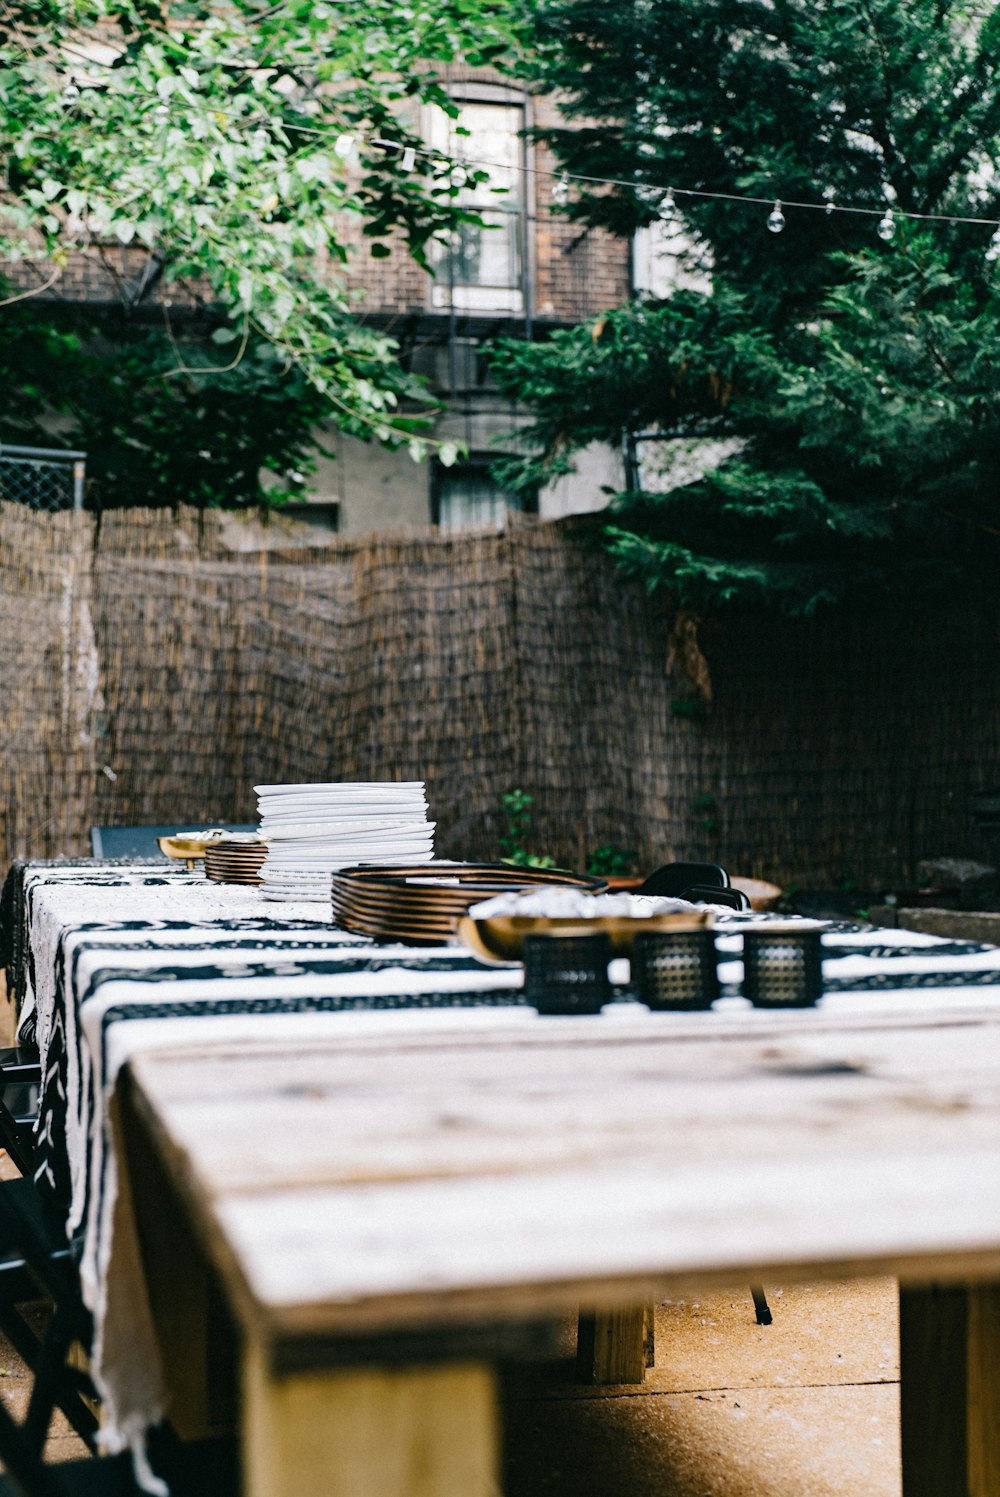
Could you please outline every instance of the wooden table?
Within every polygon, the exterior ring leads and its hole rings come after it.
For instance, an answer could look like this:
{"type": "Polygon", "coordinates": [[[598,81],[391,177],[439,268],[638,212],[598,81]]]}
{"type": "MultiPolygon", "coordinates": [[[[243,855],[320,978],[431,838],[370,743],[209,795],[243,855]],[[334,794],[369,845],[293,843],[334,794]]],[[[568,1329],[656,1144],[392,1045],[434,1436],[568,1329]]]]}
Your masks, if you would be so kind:
{"type": "Polygon", "coordinates": [[[995,989],[968,989],[935,1006],[870,1014],[734,1012],[679,1017],[622,1006],[593,1019],[549,1020],[478,1030],[359,1028],[335,1043],[267,1049],[218,1042],[135,1055],[123,1099],[132,1147],[152,1152],[213,1264],[242,1331],[242,1419],[249,1497],[487,1497],[497,1491],[494,1360],[527,1329],[583,1304],[602,1313],[626,1359],[642,1355],[642,1305],[674,1289],[706,1284],[895,1273],[902,1281],[902,1428],[905,1497],[999,1497],[1000,1479],[1000,1006],[995,989]]]}

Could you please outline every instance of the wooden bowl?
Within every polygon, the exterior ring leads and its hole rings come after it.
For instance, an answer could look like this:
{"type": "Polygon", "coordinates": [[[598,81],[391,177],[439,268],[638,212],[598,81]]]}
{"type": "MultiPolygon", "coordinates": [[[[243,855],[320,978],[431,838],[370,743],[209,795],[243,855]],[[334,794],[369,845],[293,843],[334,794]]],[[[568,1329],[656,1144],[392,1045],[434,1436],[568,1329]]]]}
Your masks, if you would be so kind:
{"type": "Polygon", "coordinates": [[[782,891],[780,887],[766,881],[740,877],[731,877],[731,886],[746,894],[750,901],[751,908],[756,911],[767,911],[773,908],[781,897],[782,891]]]}

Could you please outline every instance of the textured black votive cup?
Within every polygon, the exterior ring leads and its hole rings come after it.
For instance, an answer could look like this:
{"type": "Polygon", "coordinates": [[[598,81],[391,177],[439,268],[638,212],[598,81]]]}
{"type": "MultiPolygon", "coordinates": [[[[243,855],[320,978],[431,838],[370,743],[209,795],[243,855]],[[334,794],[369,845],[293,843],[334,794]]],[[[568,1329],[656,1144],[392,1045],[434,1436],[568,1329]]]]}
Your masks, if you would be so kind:
{"type": "Polygon", "coordinates": [[[544,1015],[578,1015],[598,1013],[611,996],[608,969],[611,956],[611,943],[606,933],[571,937],[537,935],[526,937],[524,943],[525,982],[524,989],[526,1001],[544,1015]]]}
{"type": "Polygon", "coordinates": [[[632,977],[639,999],[651,1009],[659,1011],[690,1011],[708,1009],[720,993],[713,931],[709,927],[688,931],[640,933],[634,938],[632,956],[632,977]]]}
{"type": "Polygon", "coordinates": [[[770,1008],[789,1008],[814,1006],[823,993],[821,936],[818,930],[798,932],[771,932],[764,929],[744,933],[744,962],[743,993],[755,1006],[770,1008]]]}

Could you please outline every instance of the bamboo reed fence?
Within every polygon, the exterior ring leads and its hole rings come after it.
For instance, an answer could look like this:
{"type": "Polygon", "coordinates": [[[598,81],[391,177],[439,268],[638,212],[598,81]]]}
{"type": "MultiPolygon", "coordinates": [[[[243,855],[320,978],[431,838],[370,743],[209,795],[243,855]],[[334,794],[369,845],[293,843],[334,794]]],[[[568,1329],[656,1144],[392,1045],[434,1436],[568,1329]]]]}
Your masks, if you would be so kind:
{"type": "Polygon", "coordinates": [[[921,618],[904,632],[888,613],[791,623],[762,617],[710,621],[700,632],[715,691],[708,710],[677,662],[677,619],[667,599],[647,596],[559,526],[518,518],[505,532],[446,536],[426,531],[234,551],[232,517],[185,511],[42,515],[0,503],[0,679],[4,708],[0,774],[0,853],[49,857],[86,851],[91,824],[202,824],[255,820],[254,784],[281,780],[424,779],[442,856],[495,857],[506,826],[502,795],[516,787],[533,796],[530,848],[578,867],[600,846],[634,850],[640,869],[675,857],[723,861],[734,871],[788,885],[883,887],[908,880],[923,856],[990,856],[963,805],[967,792],[1000,785],[999,609],[964,604],[921,618]]]}

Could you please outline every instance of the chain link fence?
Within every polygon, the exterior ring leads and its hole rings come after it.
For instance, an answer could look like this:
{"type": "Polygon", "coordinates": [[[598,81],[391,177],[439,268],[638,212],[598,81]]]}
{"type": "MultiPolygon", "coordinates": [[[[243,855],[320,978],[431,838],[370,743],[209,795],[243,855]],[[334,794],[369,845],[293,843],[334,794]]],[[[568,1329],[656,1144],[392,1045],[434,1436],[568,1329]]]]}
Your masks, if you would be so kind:
{"type": "Polygon", "coordinates": [[[33,510],[51,513],[66,510],[79,510],[83,508],[86,467],[86,452],[16,446],[0,443],[0,500],[21,504],[33,510]]]}

